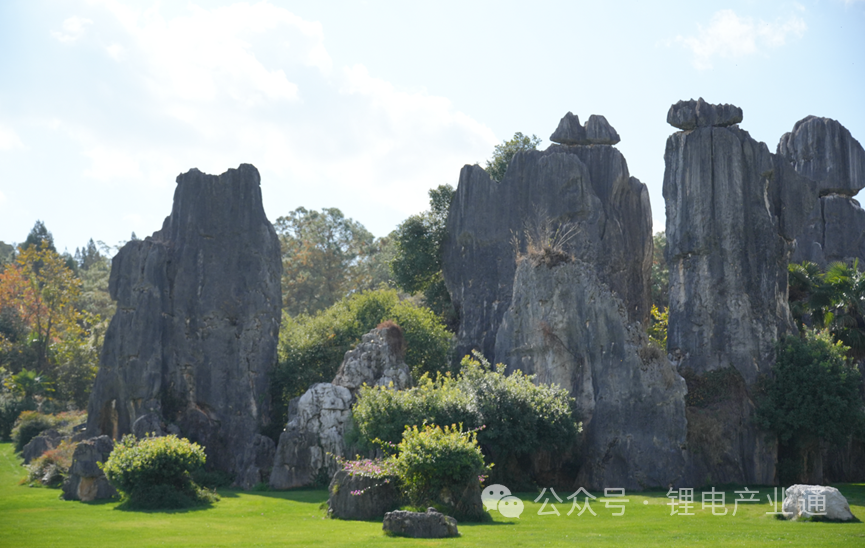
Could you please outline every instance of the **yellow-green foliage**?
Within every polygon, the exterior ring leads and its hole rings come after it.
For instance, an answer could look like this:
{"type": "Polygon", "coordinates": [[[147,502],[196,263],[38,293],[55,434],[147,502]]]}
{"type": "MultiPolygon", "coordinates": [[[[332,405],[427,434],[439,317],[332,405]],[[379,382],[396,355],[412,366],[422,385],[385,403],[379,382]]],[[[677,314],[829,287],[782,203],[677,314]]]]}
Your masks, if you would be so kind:
{"type": "Polygon", "coordinates": [[[455,425],[441,427],[436,425],[425,425],[420,428],[416,426],[405,429],[402,440],[398,446],[398,454],[395,458],[396,462],[396,470],[403,488],[413,504],[421,506],[440,499],[442,491],[446,490],[451,493],[460,493],[472,482],[480,482],[479,478],[486,470],[483,454],[478,446],[476,432],[465,432],[455,425]]]}
{"type": "Polygon", "coordinates": [[[668,310],[664,309],[663,311],[659,310],[657,306],[653,305],[651,309],[651,314],[650,325],[648,331],[649,340],[663,350],[666,350],[667,345],[668,317],[668,310]]]}
{"type": "Polygon", "coordinates": [[[295,317],[284,316],[280,334],[278,363],[271,375],[271,385],[275,410],[274,424],[284,425],[288,400],[303,393],[315,382],[331,382],[346,353],[361,341],[362,336],[389,319],[402,327],[407,348],[405,360],[416,379],[426,372],[434,373],[446,369],[451,335],[430,310],[399,299],[396,290],[378,290],[354,294],[339,301],[331,307],[313,316],[302,315],[295,317]]]}

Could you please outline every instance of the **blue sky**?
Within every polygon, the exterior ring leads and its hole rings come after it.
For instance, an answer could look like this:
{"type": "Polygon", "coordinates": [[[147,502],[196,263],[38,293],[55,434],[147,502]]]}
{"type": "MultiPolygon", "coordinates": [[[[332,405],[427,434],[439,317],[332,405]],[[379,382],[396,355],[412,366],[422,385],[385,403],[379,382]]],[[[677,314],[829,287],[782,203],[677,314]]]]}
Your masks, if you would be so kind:
{"type": "Polygon", "coordinates": [[[631,173],[649,186],[656,229],[664,227],[662,190],[664,141],[675,130],[664,122],[668,107],[679,99],[697,98],[738,105],[745,111],[742,127],[774,151],[780,137],[798,120],[810,114],[838,119],[860,142],[865,141],[865,0],[689,2],[415,2],[365,1],[173,2],[93,0],[3,0],[0,9],[0,241],[21,242],[37,219],[44,221],[61,249],[73,250],[92,238],[112,244],[157,230],[170,210],[176,175],[193,167],[215,174],[247,161],[259,167],[266,212],[272,221],[298,207],[337,207],[381,237],[408,216],[427,207],[427,190],[445,182],[455,186],[463,164],[486,162],[495,144],[519,131],[547,139],[568,110],[585,120],[590,114],[603,114],[618,131],[631,173]]]}

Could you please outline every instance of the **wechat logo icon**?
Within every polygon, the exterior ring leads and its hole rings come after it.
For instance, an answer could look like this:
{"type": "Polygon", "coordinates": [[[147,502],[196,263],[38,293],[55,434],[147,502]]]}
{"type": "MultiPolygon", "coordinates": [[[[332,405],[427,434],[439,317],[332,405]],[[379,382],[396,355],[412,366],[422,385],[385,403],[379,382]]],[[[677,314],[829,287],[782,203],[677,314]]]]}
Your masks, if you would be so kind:
{"type": "Polygon", "coordinates": [[[518,497],[512,496],[511,492],[506,486],[499,484],[495,484],[485,488],[482,493],[482,500],[486,509],[490,511],[496,510],[500,512],[503,516],[511,518],[519,518],[524,509],[524,504],[518,497]]]}

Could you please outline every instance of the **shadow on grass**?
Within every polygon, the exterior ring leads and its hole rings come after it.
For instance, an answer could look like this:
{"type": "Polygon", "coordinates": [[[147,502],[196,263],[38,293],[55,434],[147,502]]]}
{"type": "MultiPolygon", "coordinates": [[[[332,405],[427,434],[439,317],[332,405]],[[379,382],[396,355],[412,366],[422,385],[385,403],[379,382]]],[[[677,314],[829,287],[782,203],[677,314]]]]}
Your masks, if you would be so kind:
{"type": "Polygon", "coordinates": [[[128,502],[121,502],[114,510],[133,513],[150,514],[184,514],[208,510],[214,508],[214,503],[207,503],[185,508],[163,509],[144,509],[132,507],[129,506],[128,502]]]}

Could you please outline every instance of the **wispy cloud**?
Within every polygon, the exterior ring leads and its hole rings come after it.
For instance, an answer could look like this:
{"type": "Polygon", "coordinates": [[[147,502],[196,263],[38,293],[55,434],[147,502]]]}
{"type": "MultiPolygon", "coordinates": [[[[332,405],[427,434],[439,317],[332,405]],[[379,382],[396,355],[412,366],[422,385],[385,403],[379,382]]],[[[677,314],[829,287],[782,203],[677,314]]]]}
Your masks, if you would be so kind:
{"type": "Polygon", "coordinates": [[[786,19],[769,22],[760,20],[755,23],[750,17],[740,17],[731,10],[722,10],[715,13],[707,27],[700,25],[696,36],[677,36],[676,41],[693,52],[692,62],[695,68],[702,70],[712,68],[712,60],[717,57],[724,58],[737,58],[755,54],[765,48],[774,48],[784,45],[790,37],[797,38],[802,36],[807,29],[807,25],[801,16],[792,15],[786,19]]]}
{"type": "Polygon", "coordinates": [[[367,210],[400,212],[401,217],[380,224],[392,227],[408,214],[427,208],[427,190],[445,182],[454,182],[461,166],[487,154],[498,140],[489,128],[457,110],[448,98],[402,89],[369,73],[365,65],[336,66],[325,48],[323,27],[268,3],[240,4],[208,10],[192,6],[180,17],[165,17],[157,6],[139,11],[112,0],[102,0],[100,13],[89,14],[95,22],[76,45],[97,45],[82,49],[82,57],[103,50],[117,65],[100,84],[105,90],[104,112],[118,112],[117,118],[96,121],[65,112],[61,128],[78,142],[80,155],[89,163],[82,175],[120,188],[148,184],[171,185],[178,172],[194,167],[216,174],[241,162],[253,162],[271,182],[274,176],[286,184],[268,186],[268,198],[283,207],[307,205],[304,194],[330,197],[332,206],[348,203],[367,210]]]}
{"type": "Polygon", "coordinates": [[[87,26],[92,25],[93,21],[89,19],[77,16],[67,18],[62,24],[62,31],[51,31],[52,36],[61,42],[67,43],[76,41],[83,36],[86,30],[87,26]]]}

